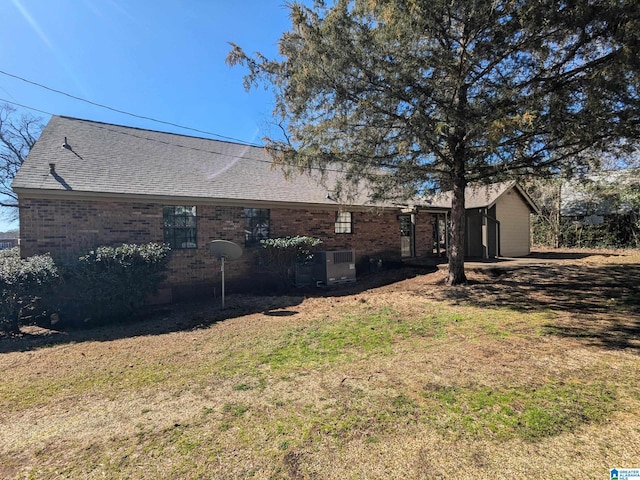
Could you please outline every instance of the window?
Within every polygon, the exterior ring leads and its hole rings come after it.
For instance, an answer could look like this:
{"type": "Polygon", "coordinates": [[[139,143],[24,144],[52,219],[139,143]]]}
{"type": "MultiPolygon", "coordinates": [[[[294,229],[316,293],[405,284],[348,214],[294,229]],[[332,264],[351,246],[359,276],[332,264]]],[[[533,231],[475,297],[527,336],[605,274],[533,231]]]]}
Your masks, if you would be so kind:
{"type": "Polygon", "coordinates": [[[270,213],[269,209],[258,209],[244,208],[245,226],[245,245],[248,246],[259,245],[261,240],[270,238],[270,213]]]}
{"type": "Polygon", "coordinates": [[[196,206],[165,206],[163,209],[164,233],[164,242],[170,245],[172,249],[193,249],[197,248],[197,227],[196,206]]]}
{"type": "Polygon", "coordinates": [[[412,236],[413,225],[412,224],[410,215],[403,215],[399,217],[400,227],[400,233],[401,237],[408,237],[412,236]]]}
{"type": "Polygon", "coordinates": [[[352,212],[338,212],[336,217],[335,228],[335,233],[340,234],[348,234],[352,233],[352,212]]]}

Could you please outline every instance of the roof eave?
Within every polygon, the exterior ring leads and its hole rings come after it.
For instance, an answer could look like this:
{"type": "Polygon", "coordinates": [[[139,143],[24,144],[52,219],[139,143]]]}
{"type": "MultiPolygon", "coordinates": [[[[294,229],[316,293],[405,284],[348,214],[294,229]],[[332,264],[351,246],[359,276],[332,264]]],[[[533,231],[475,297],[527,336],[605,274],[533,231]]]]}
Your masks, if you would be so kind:
{"type": "Polygon", "coordinates": [[[42,199],[106,200],[133,202],[146,202],[180,204],[190,204],[243,207],[250,206],[269,208],[328,209],[348,209],[365,211],[374,209],[381,210],[398,210],[400,207],[389,205],[365,204],[353,204],[334,202],[319,203],[309,202],[297,202],[270,200],[221,198],[185,196],[137,194],[125,193],[76,191],[14,187],[14,191],[19,198],[24,197],[42,199]]]}
{"type": "Polygon", "coordinates": [[[540,216],[541,212],[539,208],[536,204],[522,187],[516,182],[514,186],[522,196],[528,204],[532,213],[533,213],[540,216]]]}

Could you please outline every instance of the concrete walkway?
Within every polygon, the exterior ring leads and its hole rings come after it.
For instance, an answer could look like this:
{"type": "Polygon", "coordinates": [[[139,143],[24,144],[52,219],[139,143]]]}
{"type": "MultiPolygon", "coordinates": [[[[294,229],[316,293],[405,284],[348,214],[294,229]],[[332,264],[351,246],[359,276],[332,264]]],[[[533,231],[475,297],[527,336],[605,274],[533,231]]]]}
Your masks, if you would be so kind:
{"type": "MultiPolygon", "coordinates": [[[[510,270],[532,266],[540,266],[561,264],[585,258],[594,255],[600,255],[603,253],[585,252],[578,252],[546,251],[544,252],[533,252],[529,255],[524,257],[501,257],[488,259],[470,258],[465,260],[465,269],[469,271],[496,270],[510,270]]],[[[406,265],[427,266],[435,266],[441,270],[446,270],[448,266],[446,257],[424,257],[424,258],[405,261],[406,265]]]]}

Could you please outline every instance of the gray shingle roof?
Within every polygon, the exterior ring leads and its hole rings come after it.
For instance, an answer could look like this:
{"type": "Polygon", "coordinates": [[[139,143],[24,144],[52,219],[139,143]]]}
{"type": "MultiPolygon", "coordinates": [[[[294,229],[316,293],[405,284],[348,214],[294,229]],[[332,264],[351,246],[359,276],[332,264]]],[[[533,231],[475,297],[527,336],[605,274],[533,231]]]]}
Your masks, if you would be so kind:
{"type": "MultiPolygon", "coordinates": [[[[19,194],[21,190],[34,190],[75,194],[136,196],[143,195],[159,198],[205,199],[212,200],[298,203],[323,206],[336,205],[336,201],[326,197],[339,174],[330,172],[324,186],[319,181],[319,174],[312,177],[305,174],[286,179],[280,168],[272,168],[270,158],[263,148],[233,143],[141,129],[53,115],[11,185],[19,194]],[[55,175],[50,174],[50,163],[55,163],[55,175]],[[65,137],[70,149],[62,147],[65,137]]],[[[371,205],[366,194],[361,192],[347,203],[354,205],[371,205]]]]}
{"type": "MultiPolygon", "coordinates": [[[[500,197],[513,188],[515,188],[521,194],[533,213],[537,211],[537,207],[529,197],[518,185],[516,181],[508,181],[504,182],[496,183],[485,185],[471,185],[466,187],[465,192],[465,209],[480,208],[490,208],[497,202],[500,197]]],[[[453,193],[452,191],[446,191],[425,198],[423,203],[427,206],[434,208],[451,208],[453,193]]]]}

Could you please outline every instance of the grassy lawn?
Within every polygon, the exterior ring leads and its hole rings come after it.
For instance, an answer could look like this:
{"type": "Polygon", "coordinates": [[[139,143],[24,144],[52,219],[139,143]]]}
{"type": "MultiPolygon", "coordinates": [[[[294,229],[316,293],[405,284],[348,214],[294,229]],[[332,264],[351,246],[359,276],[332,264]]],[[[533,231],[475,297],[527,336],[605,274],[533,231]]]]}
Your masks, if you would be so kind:
{"type": "Polygon", "coordinates": [[[573,259],[569,262],[500,272],[470,272],[471,284],[450,290],[439,283],[439,273],[415,276],[381,287],[315,298],[267,298],[229,297],[227,318],[210,305],[179,306],[132,328],[122,326],[82,333],[50,334],[45,341],[0,339],[0,478],[49,479],[148,479],[173,478],[266,479],[414,479],[422,478],[517,479],[607,478],[611,467],[640,467],[640,252],[621,252],[573,259]]]}

